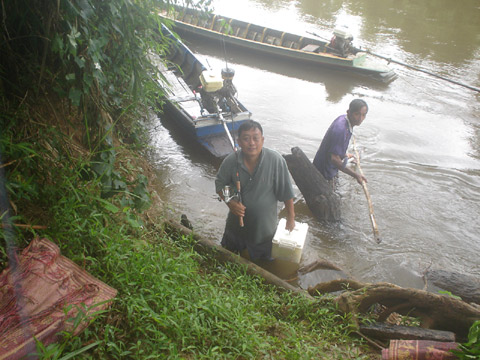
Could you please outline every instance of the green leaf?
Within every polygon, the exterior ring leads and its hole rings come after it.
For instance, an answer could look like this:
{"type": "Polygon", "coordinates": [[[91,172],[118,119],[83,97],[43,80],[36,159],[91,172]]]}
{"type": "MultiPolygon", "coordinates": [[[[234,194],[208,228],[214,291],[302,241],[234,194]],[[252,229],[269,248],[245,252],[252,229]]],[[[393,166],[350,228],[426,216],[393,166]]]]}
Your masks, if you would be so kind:
{"type": "Polygon", "coordinates": [[[58,53],[62,56],[63,56],[64,44],[62,38],[58,35],[60,34],[55,34],[54,38],[52,42],[52,50],[54,53],[58,53]]]}
{"type": "Polygon", "coordinates": [[[74,60],[79,67],[79,68],[83,69],[85,65],[85,59],[82,57],[77,57],[77,55],[74,59],[74,60]]]}
{"type": "Polygon", "coordinates": [[[93,343],[92,343],[83,347],[83,348],[77,350],[70,353],[65,356],[61,357],[60,360],[67,360],[73,358],[78,355],[100,344],[101,342],[102,341],[98,341],[93,343]]]}
{"type": "Polygon", "coordinates": [[[117,179],[114,179],[112,183],[112,185],[113,189],[118,190],[126,190],[127,186],[125,182],[121,180],[117,179]]]}
{"type": "Polygon", "coordinates": [[[110,211],[110,212],[115,214],[119,212],[120,210],[119,208],[108,201],[100,198],[96,198],[96,200],[100,202],[106,210],[110,211]]]}
{"type": "Polygon", "coordinates": [[[82,96],[82,92],[74,87],[71,87],[69,93],[69,98],[75,106],[79,106],[80,105],[80,101],[82,96]]]}
{"type": "Polygon", "coordinates": [[[139,228],[143,225],[142,224],[141,220],[136,217],[135,215],[131,214],[127,214],[127,216],[126,218],[128,223],[134,228],[139,228]]]}
{"type": "Polygon", "coordinates": [[[71,81],[75,80],[76,76],[75,77],[75,73],[71,73],[69,74],[68,74],[65,76],[66,80],[71,81]]]}

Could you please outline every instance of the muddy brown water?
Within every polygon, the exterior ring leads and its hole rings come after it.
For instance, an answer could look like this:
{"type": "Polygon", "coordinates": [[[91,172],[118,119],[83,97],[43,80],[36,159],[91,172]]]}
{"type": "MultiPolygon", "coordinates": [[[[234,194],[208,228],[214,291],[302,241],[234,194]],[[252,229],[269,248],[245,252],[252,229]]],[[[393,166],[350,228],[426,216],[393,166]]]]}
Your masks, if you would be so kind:
{"type": "MultiPolygon", "coordinates": [[[[427,268],[459,272],[480,278],[480,221],[480,110],[480,93],[395,64],[389,64],[400,76],[392,84],[385,85],[331,70],[279,61],[226,46],[227,63],[237,71],[234,80],[240,99],[264,127],[266,146],[285,154],[297,145],[312,159],[327,128],[337,116],[344,113],[353,97],[361,97],[367,101],[370,109],[365,122],[354,130],[363,171],[366,175],[382,243],[374,242],[365,195],[361,187],[344,173],[340,175],[339,192],[342,198],[342,221],[335,224],[320,223],[313,218],[298,190],[295,208],[298,220],[310,224],[301,265],[323,258],[336,264],[359,280],[374,282],[385,281],[408,287],[423,287],[422,275],[427,268]]],[[[476,87],[480,87],[480,6],[477,0],[408,2],[363,0],[349,1],[290,1],[218,0],[213,2],[217,13],[299,34],[311,31],[329,38],[334,27],[346,26],[353,35],[355,45],[476,87]]],[[[218,164],[161,122],[156,118],[151,125],[153,151],[151,157],[158,171],[159,191],[175,214],[186,213],[199,234],[220,241],[227,212],[226,206],[215,199],[214,180],[218,164]]],[[[185,42],[213,68],[226,66],[222,44],[185,38],[185,42]]],[[[282,263],[270,269],[284,278],[295,274],[296,266],[282,263]]],[[[300,278],[299,286],[306,287],[320,281],[313,273],[300,278]]]]}

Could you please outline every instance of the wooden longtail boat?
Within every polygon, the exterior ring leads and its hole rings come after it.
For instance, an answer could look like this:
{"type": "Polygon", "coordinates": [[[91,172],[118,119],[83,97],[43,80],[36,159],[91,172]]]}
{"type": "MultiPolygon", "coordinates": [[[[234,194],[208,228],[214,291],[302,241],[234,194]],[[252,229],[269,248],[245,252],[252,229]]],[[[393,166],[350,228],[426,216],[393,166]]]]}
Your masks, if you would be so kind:
{"type": "Polygon", "coordinates": [[[222,40],[226,43],[278,57],[301,62],[308,62],[324,66],[348,71],[364,75],[387,84],[397,78],[397,74],[385,64],[381,63],[370,57],[367,53],[355,48],[352,44],[352,36],[341,30],[335,30],[331,41],[323,41],[319,39],[298,35],[277,30],[218,15],[198,11],[193,9],[177,7],[173,16],[161,15],[174,21],[175,32],[181,33],[190,33],[210,39],[222,40]]]}
{"type": "Polygon", "coordinates": [[[164,114],[163,118],[171,123],[187,137],[196,141],[211,154],[217,158],[222,158],[233,151],[234,141],[234,131],[246,120],[250,119],[251,113],[235,98],[236,90],[232,82],[234,71],[230,68],[215,71],[207,68],[193,52],[177,38],[173,34],[168,28],[162,25],[162,35],[170,39],[167,53],[166,66],[160,64],[160,71],[168,85],[164,87],[167,94],[161,99],[164,104],[163,108],[164,114]]]}

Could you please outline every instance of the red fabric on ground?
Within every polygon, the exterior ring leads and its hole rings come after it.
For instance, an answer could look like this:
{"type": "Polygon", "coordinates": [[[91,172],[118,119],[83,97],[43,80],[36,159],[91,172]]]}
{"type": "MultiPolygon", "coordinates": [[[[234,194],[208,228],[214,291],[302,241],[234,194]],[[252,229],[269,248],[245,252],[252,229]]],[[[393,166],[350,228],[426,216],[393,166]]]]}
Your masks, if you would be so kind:
{"type": "Polygon", "coordinates": [[[115,296],[117,291],[95,278],[70,260],[61,255],[58,246],[46,239],[37,239],[33,240],[18,256],[18,267],[16,272],[9,268],[5,269],[0,275],[0,360],[7,360],[18,359],[27,354],[35,351],[35,345],[34,336],[45,345],[55,342],[60,331],[73,331],[75,335],[79,333],[88,325],[88,321],[83,321],[74,329],[73,322],[67,320],[76,317],[81,309],[88,315],[108,307],[115,296]],[[71,305],[66,315],[65,308],[71,305]]]}
{"type": "Polygon", "coordinates": [[[451,360],[458,358],[448,350],[457,348],[457,343],[453,342],[442,342],[423,340],[391,340],[390,343],[389,348],[382,351],[382,360],[451,360]]]}

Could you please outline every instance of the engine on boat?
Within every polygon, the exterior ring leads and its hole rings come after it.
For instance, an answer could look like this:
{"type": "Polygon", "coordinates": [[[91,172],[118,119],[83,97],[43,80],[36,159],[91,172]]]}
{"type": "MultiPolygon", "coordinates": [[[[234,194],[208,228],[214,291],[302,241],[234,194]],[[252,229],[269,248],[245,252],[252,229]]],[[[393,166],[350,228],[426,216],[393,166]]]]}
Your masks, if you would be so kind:
{"type": "Polygon", "coordinates": [[[352,44],[353,36],[349,33],[344,30],[340,29],[334,29],[333,36],[328,46],[329,52],[335,53],[345,58],[348,54],[353,52],[354,48],[352,44]]]}
{"type": "Polygon", "coordinates": [[[211,71],[207,74],[205,70],[201,75],[200,78],[202,86],[199,90],[201,97],[201,107],[210,113],[217,113],[219,108],[223,112],[230,112],[235,113],[242,112],[238,105],[236,98],[237,91],[232,81],[235,74],[235,70],[228,67],[221,70],[221,75],[220,86],[218,81],[219,77],[212,75],[211,71]]]}

